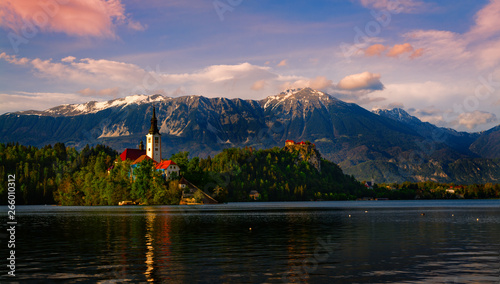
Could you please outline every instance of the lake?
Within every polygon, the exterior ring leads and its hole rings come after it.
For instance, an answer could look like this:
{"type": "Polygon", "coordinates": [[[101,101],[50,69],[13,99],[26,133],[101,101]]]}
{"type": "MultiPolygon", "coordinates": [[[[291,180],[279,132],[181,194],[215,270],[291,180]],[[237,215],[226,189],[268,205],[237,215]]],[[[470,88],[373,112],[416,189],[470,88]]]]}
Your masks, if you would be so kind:
{"type": "MultiPolygon", "coordinates": [[[[131,283],[144,282],[167,283],[500,283],[500,200],[420,200],[410,201],[283,202],[271,203],[236,203],[206,206],[152,206],[90,207],[20,206],[16,208],[16,277],[6,277],[6,265],[2,265],[2,282],[37,283],[41,281],[69,283],[131,283]]],[[[6,220],[2,229],[2,259],[7,263],[6,220]]],[[[1,213],[6,216],[7,206],[2,206],[1,213]]]]}

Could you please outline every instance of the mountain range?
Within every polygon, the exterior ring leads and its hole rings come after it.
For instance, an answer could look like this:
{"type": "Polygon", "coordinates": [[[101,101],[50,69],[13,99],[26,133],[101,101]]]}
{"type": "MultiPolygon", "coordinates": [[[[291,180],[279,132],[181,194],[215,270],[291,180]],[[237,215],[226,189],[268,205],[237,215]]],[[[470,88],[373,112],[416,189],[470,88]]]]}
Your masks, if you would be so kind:
{"type": "Polygon", "coordinates": [[[360,180],[374,179],[378,182],[392,182],[433,180],[441,182],[474,183],[500,182],[500,125],[487,131],[479,133],[460,132],[423,122],[400,109],[369,111],[353,103],[347,103],[317,90],[306,88],[290,90],[259,100],[212,98],[200,96],[166,97],[159,95],[134,95],[105,102],[90,102],[82,104],[61,105],[44,111],[24,111],[0,115],[0,142],[17,142],[27,145],[41,146],[62,142],[69,146],[81,148],[86,145],[105,144],[119,151],[128,148],[136,148],[148,131],[154,106],[156,110],[162,141],[163,159],[178,151],[189,151],[192,157],[213,155],[228,147],[243,147],[266,148],[284,145],[285,140],[310,141],[315,144],[323,157],[339,164],[345,173],[351,174],[360,180]]]}

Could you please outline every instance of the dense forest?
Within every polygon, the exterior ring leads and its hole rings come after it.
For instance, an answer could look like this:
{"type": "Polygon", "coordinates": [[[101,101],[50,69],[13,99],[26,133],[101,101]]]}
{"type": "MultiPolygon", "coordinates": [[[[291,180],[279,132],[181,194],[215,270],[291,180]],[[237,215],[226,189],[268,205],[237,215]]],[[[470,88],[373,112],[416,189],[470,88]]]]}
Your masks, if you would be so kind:
{"type": "MultiPolygon", "coordinates": [[[[459,186],[452,184],[440,184],[431,182],[376,185],[374,189],[368,189],[351,176],[345,175],[337,165],[319,157],[320,167],[315,167],[298,151],[287,151],[282,148],[277,147],[258,151],[251,148],[233,148],[225,150],[215,156],[202,159],[197,157],[189,158],[189,152],[182,152],[172,155],[171,159],[181,167],[181,175],[220,202],[250,201],[249,193],[253,190],[259,191],[261,201],[338,200],[352,200],[364,197],[398,199],[431,198],[500,198],[500,184],[490,184],[459,186]]],[[[104,205],[114,205],[123,200],[132,200],[142,204],[178,204],[182,194],[177,180],[165,181],[158,172],[153,170],[152,161],[144,160],[135,172],[133,181],[130,175],[130,161],[118,162],[118,152],[106,146],[85,147],[80,152],[61,143],[41,148],[10,143],[0,145],[0,197],[3,204],[7,202],[7,183],[8,175],[15,175],[16,191],[16,204],[104,205]]]]}

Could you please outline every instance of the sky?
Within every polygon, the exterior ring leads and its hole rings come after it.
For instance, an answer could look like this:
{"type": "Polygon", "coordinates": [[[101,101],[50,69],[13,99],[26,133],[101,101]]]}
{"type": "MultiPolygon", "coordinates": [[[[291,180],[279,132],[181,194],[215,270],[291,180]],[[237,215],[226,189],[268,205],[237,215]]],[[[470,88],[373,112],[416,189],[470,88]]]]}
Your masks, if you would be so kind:
{"type": "Polygon", "coordinates": [[[0,114],[25,110],[43,110],[63,104],[110,100],[135,94],[159,94],[172,97],[195,95],[259,100],[288,89],[309,87],[323,91],[341,100],[358,104],[369,110],[399,107],[422,120],[441,126],[469,132],[482,131],[500,124],[500,0],[429,1],[425,0],[272,0],[189,0],[1,0],[0,9],[0,114]]]}

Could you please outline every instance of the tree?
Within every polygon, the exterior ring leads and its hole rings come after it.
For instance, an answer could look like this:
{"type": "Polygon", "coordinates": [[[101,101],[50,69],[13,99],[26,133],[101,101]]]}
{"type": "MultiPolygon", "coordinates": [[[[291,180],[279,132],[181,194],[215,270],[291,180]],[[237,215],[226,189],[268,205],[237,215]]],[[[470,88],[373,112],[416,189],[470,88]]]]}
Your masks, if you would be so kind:
{"type": "Polygon", "coordinates": [[[150,184],[153,177],[152,172],[153,174],[153,160],[145,159],[134,168],[133,171],[134,181],[132,185],[131,195],[132,199],[141,203],[147,203],[148,198],[151,194],[150,189],[151,184],[150,184]]]}
{"type": "Polygon", "coordinates": [[[189,156],[189,152],[185,151],[184,152],[180,152],[172,155],[170,159],[171,160],[177,164],[180,167],[181,171],[186,171],[188,168],[189,161],[188,156],[189,156]]]}

